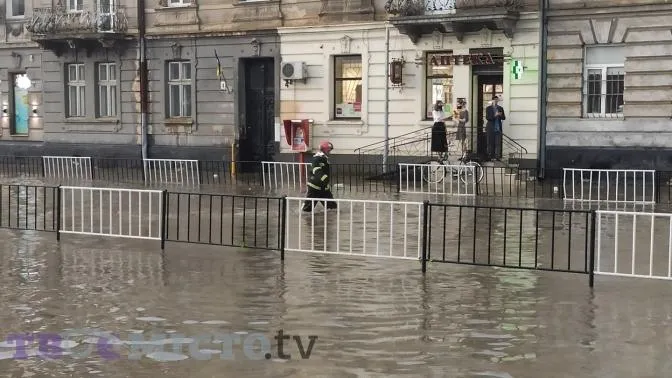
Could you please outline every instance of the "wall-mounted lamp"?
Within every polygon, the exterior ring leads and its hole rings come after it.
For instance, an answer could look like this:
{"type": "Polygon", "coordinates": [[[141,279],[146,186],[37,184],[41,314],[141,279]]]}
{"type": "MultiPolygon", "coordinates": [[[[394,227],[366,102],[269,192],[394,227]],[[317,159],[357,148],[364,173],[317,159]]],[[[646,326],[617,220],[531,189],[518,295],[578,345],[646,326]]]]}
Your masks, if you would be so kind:
{"type": "Polygon", "coordinates": [[[403,66],[405,62],[402,57],[402,59],[393,59],[391,63],[389,68],[390,72],[389,78],[391,82],[394,86],[403,86],[403,66]]]}
{"type": "Polygon", "coordinates": [[[20,74],[15,77],[15,82],[17,86],[21,89],[28,89],[32,86],[32,82],[30,78],[29,78],[27,74],[20,74]]]}
{"type": "Polygon", "coordinates": [[[33,115],[36,116],[37,116],[38,112],[38,108],[37,105],[33,105],[32,110],[33,115]]]}
{"type": "Polygon", "coordinates": [[[3,104],[3,111],[2,109],[3,115],[3,116],[7,116],[8,108],[9,107],[5,104],[4,106],[3,104]]]}

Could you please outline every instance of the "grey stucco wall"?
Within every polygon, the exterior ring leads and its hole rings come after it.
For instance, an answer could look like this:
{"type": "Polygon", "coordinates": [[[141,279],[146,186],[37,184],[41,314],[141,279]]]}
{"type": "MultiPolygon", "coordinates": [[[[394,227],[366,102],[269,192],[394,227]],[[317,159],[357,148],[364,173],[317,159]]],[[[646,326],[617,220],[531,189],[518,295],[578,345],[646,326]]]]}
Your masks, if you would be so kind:
{"type": "MultiPolygon", "coordinates": [[[[150,119],[152,139],[152,144],[157,148],[172,146],[179,147],[189,146],[212,151],[211,159],[230,158],[230,148],[235,141],[242,117],[241,113],[244,108],[244,84],[241,80],[241,59],[260,57],[274,58],[275,72],[275,95],[277,100],[279,93],[279,81],[280,49],[277,34],[272,34],[225,37],[208,37],[172,39],[166,38],[151,40],[148,44],[148,63],[150,72],[151,114],[150,119]],[[189,120],[172,120],[167,118],[166,99],[166,76],[167,62],[176,59],[190,60],[192,64],[194,107],[193,117],[189,120]],[[223,77],[227,82],[228,87],[232,89],[231,93],[221,90],[216,74],[215,49],[220,59],[223,77]],[[254,38],[261,43],[258,55],[251,42],[254,38]],[[172,48],[176,42],[181,46],[180,52],[176,55],[172,48]]],[[[278,114],[279,100],[274,113],[278,114]]]]}
{"type": "Polygon", "coordinates": [[[135,47],[131,44],[125,51],[121,52],[100,49],[87,56],[86,51],[69,50],[60,57],[49,51],[44,51],[42,65],[44,80],[43,88],[44,94],[44,143],[65,144],[81,144],[132,145],[136,144],[135,103],[132,87],[136,74],[135,61],[135,47]],[[96,64],[103,62],[113,62],[117,64],[117,116],[109,118],[97,118],[95,113],[96,99],[96,85],[95,74],[96,64]],[[86,86],[85,91],[85,117],[66,118],[65,83],[67,76],[65,72],[67,64],[80,63],[85,65],[86,86]]]}

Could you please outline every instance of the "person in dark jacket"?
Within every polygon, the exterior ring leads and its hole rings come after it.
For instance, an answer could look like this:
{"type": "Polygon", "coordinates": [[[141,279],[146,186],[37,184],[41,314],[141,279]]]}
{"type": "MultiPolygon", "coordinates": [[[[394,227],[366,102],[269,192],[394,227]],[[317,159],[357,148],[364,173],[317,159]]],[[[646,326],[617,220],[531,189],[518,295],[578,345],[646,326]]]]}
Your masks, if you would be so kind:
{"type": "Polygon", "coordinates": [[[313,204],[320,202],[328,209],[337,209],[337,203],[332,201],[316,201],[312,199],[334,199],[333,195],[331,191],[330,180],[330,169],[328,155],[333,149],[333,144],[327,141],[323,141],[319,146],[319,150],[314,156],[311,162],[310,169],[311,169],[309,179],[307,183],[308,190],[307,193],[307,199],[304,203],[302,210],[309,213],[313,208],[313,204]]]}
{"type": "Polygon", "coordinates": [[[502,142],[503,122],[506,118],[504,110],[501,106],[498,105],[499,100],[498,96],[494,96],[491,105],[486,108],[486,118],[487,122],[486,126],[487,146],[487,151],[489,160],[501,160],[502,156],[501,146],[502,142]]]}

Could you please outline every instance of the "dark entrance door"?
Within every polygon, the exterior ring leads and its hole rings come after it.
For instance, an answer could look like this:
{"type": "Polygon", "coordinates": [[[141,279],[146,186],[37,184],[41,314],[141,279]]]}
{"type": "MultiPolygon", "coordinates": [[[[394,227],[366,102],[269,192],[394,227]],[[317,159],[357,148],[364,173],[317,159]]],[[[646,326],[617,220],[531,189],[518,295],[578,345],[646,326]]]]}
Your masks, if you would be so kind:
{"type": "Polygon", "coordinates": [[[490,102],[495,95],[500,96],[503,94],[503,75],[478,75],[477,100],[476,106],[477,116],[477,129],[478,133],[477,146],[477,151],[479,156],[483,157],[487,156],[487,140],[485,132],[485,126],[487,121],[485,119],[485,110],[490,104],[490,102]]]}
{"type": "Polygon", "coordinates": [[[245,82],[244,103],[244,121],[240,128],[239,161],[258,161],[271,160],[274,150],[274,100],[275,95],[274,84],[274,60],[270,58],[263,58],[259,59],[249,59],[244,62],[244,78],[245,82]]]}

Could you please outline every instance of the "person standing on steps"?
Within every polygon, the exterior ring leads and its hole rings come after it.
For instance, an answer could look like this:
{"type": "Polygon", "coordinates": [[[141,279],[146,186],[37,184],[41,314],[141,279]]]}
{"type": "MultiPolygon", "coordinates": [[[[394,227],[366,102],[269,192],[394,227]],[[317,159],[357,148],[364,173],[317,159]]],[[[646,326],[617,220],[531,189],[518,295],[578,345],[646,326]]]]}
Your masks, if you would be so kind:
{"type": "Polygon", "coordinates": [[[333,144],[327,141],[320,142],[319,150],[314,156],[311,162],[310,168],[311,170],[309,179],[307,183],[308,190],[307,193],[307,199],[304,203],[302,210],[305,212],[309,212],[313,210],[313,204],[320,202],[328,209],[337,209],[337,203],[332,201],[316,201],[313,199],[334,199],[333,195],[331,191],[330,178],[330,169],[328,155],[333,149],[333,144]]]}
{"type": "Polygon", "coordinates": [[[489,160],[501,160],[502,156],[501,148],[502,144],[503,122],[506,118],[504,110],[501,106],[498,105],[499,100],[498,96],[493,96],[491,105],[486,108],[486,118],[487,122],[486,126],[487,146],[487,152],[489,160]]]}
{"type": "Polygon", "coordinates": [[[448,147],[446,126],[445,121],[450,118],[446,116],[443,109],[444,105],[442,101],[438,100],[435,104],[432,114],[434,123],[432,127],[431,144],[431,151],[441,154],[447,153],[448,147]]]}
{"type": "Polygon", "coordinates": [[[456,140],[460,142],[461,150],[461,157],[464,158],[467,151],[466,142],[467,135],[466,130],[466,126],[469,121],[469,112],[467,108],[466,100],[458,99],[457,106],[457,117],[454,118],[457,120],[457,125],[456,140]]]}

